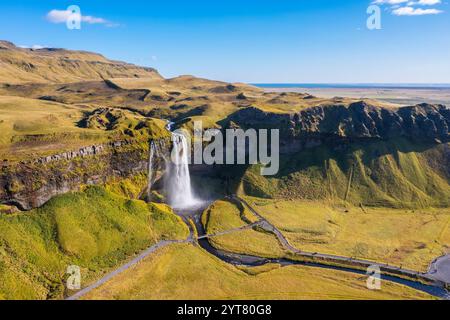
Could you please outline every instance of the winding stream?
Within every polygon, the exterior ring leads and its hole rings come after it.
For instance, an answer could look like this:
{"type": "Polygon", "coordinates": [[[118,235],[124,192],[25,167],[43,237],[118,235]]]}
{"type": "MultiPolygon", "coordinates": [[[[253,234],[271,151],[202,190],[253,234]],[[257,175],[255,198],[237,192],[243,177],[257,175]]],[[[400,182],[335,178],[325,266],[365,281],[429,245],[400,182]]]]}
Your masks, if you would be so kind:
{"type": "MultiPolygon", "coordinates": [[[[255,256],[233,253],[217,249],[212,246],[207,238],[201,238],[206,235],[202,222],[201,221],[202,212],[207,208],[204,206],[193,209],[180,211],[176,209],[176,213],[187,223],[191,233],[190,238],[193,238],[194,231],[190,223],[187,222],[189,218],[193,220],[199,237],[198,244],[209,253],[215,256],[224,262],[234,265],[238,265],[250,267],[254,267],[272,263],[281,265],[283,267],[287,266],[298,265],[343,271],[366,276],[366,272],[364,271],[348,267],[334,266],[318,263],[297,261],[286,258],[267,258],[255,256]]],[[[416,290],[421,291],[442,299],[450,300],[450,294],[444,288],[437,286],[423,284],[423,283],[383,274],[382,279],[407,286],[416,290]]]]}
{"type": "MultiPolygon", "coordinates": [[[[228,252],[214,248],[209,241],[201,221],[201,217],[203,212],[210,203],[197,200],[192,192],[188,162],[188,144],[185,138],[182,134],[176,133],[172,131],[173,124],[169,123],[166,128],[172,132],[172,140],[173,144],[172,157],[172,163],[165,163],[168,170],[166,185],[169,203],[188,226],[190,230],[189,242],[197,243],[206,251],[226,263],[251,267],[259,266],[271,263],[279,264],[283,267],[293,265],[300,265],[344,271],[362,275],[366,275],[365,271],[350,267],[329,265],[325,263],[298,261],[285,258],[275,259],[228,252]],[[188,222],[191,218],[197,230],[188,222]],[[198,239],[195,238],[195,231],[197,231],[198,239]]],[[[384,274],[382,275],[382,279],[401,284],[443,299],[450,299],[450,295],[444,288],[437,285],[427,285],[417,281],[408,280],[398,277],[384,274]]],[[[273,232],[282,245],[285,249],[294,253],[309,257],[316,254],[304,253],[293,247],[289,243],[280,231],[257,212],[244,200],[234,196],[232,198],[244,204],[258,217],[260,222],[265,224],[269,231],[273,232]]],[[[330,261],[348,261],[350,258],[321,254],[316,255],[330,261]]],[[[363,265],[373,264],[367,261],[350,259],[352,263],[363,265]]],[[[392,272],[394,268],[390,266],[372,263],[392,272]]],[[[415,271],[405,271],[409,275],[419,275],[415,271]]],[[[425,277],[428,281],[431,277],[425,277]]],[[[149,171],[152,165],[149,164],[149,171]]],[[[234,232],[231,229],[228,233],[234,232]]]]}
{"type": "MultiPolygon", "coordinates": [[[[101,286],[114,277],[135,265],[152,254],[157,250],[174,243],[190,243],[195,245],[197,243],[206,251],[226,263],[251,267],[259,266],[270,263],[280,264],[282,266],[299,265],[337,270],[363,275],[367,275],[365,272],[357,269],[342,267],[332,266],[324,264],[296,261],[284,258],[280,259],[274,259],[233,253],[220,250],[213,247],[206,238],[201,238],[205,235],[205,231],[201,222],[201,216],[205,208],[204,206],[189,210],[183,210],[183,213],[177,212],[177,213],[189,227],[190,231],[189,237],[185,240],[173,240],[161,241],[146,249],[133,259],[120,267],[108,273],[100,279],[79,291],[73,295],[66,298],[66,300],[78,300],[93,290],[101,286]],[[195,239],[195,231],[193,227],[189,222],[189,218],[194,221],[200,239],[195,239]]],[[[383,275],[383,279],[404,285],[429,294],[439,298],[449,300],[450,296],[446,290],[438,286],[426,285],[419,282],[410,281],[397,277],[383,275]]]]}

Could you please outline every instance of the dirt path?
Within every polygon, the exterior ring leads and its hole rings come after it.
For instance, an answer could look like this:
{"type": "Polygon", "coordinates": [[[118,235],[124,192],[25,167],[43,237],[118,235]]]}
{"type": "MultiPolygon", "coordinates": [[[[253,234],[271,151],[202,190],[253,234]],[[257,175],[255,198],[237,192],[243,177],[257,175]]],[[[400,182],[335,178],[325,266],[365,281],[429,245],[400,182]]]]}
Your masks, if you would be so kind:
{"type": "Polygon", "coordinates": [[[255,227],[253,226],[263,225],[264,223],[264,221],[256,221],[256,222],[240,227],[213,234],[210,234],[197,237],[197,240],[216,237],[226,235],[232,233],[237,232],[248,229],[255,227]]]}
{"type": "Polygon", "coordinates": [[[187,225],[189,227],[190,233],[186,240],[175,240],[161,241],[155,244],[144,251],[132,260],[111,272],[106,275],[92,284],[82,289],[75,294],[67,298],[66,300],[77,300],[81,298],[91,291],[97,288],[105,283],[114,277],[123,272],[134,266],[147,257],[152,254],[156,251],[162,248],[171,244],[180,243],[192,243],[198,240],[224,235],[240,231],[251,228],[261,223],[261,221],[258,221],[249,225],[247,225],[215,234],[200,236],[202,237],[195,237],[194,231],[188,221],[184,219],[183,220],[187,225]]]}
{"type": "Polygon", "coordinates": [[[140,262],[145,258],[153,253],[157,250],[162,248],[170,244],[187,242],[187,240],[182,240],[180,241],[161,241],[150,247],[144,251],[138,256],[120,267],[109,273],[94,283],[82,289],[75,294],[67,298],[66,300],[77,300],[79,299],[94,289],[100,286],[108,281],[112,278],[121,273],[140,262]]]}
{"type": "Polygon", "coordinates": [[[260,214],[246,201],[234,194],[233,199],[240,202],[244,205],[261,220],[268,230],[272,231],[276,236],[285,249],[289,250],[299,257],[303,257],[308,259],[312,259],[315,263],[336,264],[350,268],[366,269],[374,266],[379,267],[382,273],[395,277],[410,279],[417,281],[422,281],[440,287],[450,287],[450,255],[444,256],[434,261],[434,273],[424,273],[389,265],[361,259],[355,259],[348,257],[319,253],[304,252],[292,246],[286,238],[274,225],[269,222],[260,214]]]}
{"type": "MultiPolygon", "coordinates": [[[[77,300],[81,298],[91,291],[102,285],[117,275],[132,267],[156,251],[171,244],[178,243],[192,243],[210,238],[241,231],[258,225],[265,229],[274,233],[283,247],[298,256],[307,258],[312,260],[314,266],[330,268],[330,264],[344,265],[341,267],[335,266],[336,269],[361,274],[364,269],[370,266],[378,266],[382,272],[388,274],[387,278],[392,281],[399,282],[395,279],[411,278],[417,281],[405,280],[405,284],[409,282],[416,284],[419,290],[422,285],[418,280],[425,281],[432,284],[437,287],[441,287],[449,283],[450,277],[450,255],[439,258],[434,261],[430,270],[427,274],[369,261],[356,259],[340,256],[317,253],[304,252],[292,246],[284,236],[274,225],[269,222],[244,200],[236,196],[232,197],[240,202],[248,208],[259,220],[251,224],[214,234],[195,237],[195,233],[191,225],[184,218],[183,221],[189,226],[190,234],[186,240],[179,240],[161,241],[150,247],[144,251],[138,256],[122,266],[106,275],[97,281],[68,298],[65,300],[77,300]]],[[[450,299],[450,295],[443,294],[439,294],[440,298],[450,299]]],[[[288,266],[289,260],[284,259],[288,266]]],[[[300,262],[292,260],[293,264],[300,262]]]]}

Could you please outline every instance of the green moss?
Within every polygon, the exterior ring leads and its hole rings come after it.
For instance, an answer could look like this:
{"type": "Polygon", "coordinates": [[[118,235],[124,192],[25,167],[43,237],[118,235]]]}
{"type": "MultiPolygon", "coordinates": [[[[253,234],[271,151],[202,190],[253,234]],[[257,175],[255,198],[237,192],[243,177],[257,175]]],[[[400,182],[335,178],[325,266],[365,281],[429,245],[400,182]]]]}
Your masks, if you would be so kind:
{"type": "Polygon", "coordinates": [[[175,215],[170,207],[164,204],[154,203],[149,203],[149,209],[152,213],[151,218],[151,223],[155,231],[157,238],[162,239],[182,240],[187,238],[189,234],[189,229],[183,222],[179,216],[175,215]]]}
{"type": "Polygon", "coordinates": [[[445,146],[423,145],[400,139],[390,141],[382,141],[367,143],[354,143],[339,149],[327,145],[305,150],[293,155],[281,156],[280,163],[280,172],[274,177],[265,177],[260,175],[258,166],[252,166],[247,170],[242,179],[245,193],[249,195],[266,198],[310,199],[345,200],[355,205],[382,206],[401,208],[411,208],[435,206],[440,207],[450,206],[450,186],[445,172],[432,162],[434,158],[443,158],[446,151],[445,146]]]}
{"type": "Polygon", "coordinates": [[[24,188],[24,186],[18,181],[14,179],[14,180],[11,181],[7,187],[9,191],[9,192],[13,193],[17,193],[23,190],[24,188]]]}
{"type": "Polygon", "coordinates": [[[119,179],[113,179],[106,184],[105,187],[107,190],[119,195],[121,195],[127,198],[136,199],[140,197],[141,193],[147,185],[147,175],[143,173],[139,174],[129,177],[131,178],[119,179]]]}
{"type": "MultiPolygon", "coordinates": [[[[265,231],[260,228],[255,227],[250,229],[236,230],[249,224],[250,221],[244,221],[243,216],[248,217],[250,213],[244,213],[244,209],[237,207],[234,203],[227,201],[216,201],[208,208],[202,218],[202,222],[207,234],[211,235],[229,231],[235,229],[235,231],[210,238],[209,241],[214,247],[218,249],[236,253],[253,255],[267,257],[283,257],[285,253],[274,234],[265,231]]],[[[251,220],[256,221],[254,216],[251,220]]]]}
{"type": "Polygon", "coordinates": [[[41,208],[25,213],[0,216],[0,267],[5,271],[0,273],[0,294],[9,299],[42,299],[50,297],[61,297],[66,268],[70,265],[79,265],[82,270],[82,280],[84,285],[121,262],[161,239],[180,239],[188,235],[187,227],[168,209],[136,200],[130,200],[112,193],[101,187],[88,187],[82,192],[70,193],[54,198],[41,208]]]}

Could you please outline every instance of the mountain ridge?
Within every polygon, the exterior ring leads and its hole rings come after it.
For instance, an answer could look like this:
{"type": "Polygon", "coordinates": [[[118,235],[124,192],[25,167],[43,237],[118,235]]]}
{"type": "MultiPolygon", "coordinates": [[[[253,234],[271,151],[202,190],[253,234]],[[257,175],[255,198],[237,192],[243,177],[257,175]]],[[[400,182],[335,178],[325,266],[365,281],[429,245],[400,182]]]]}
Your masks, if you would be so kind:
{"type": "Polygon", "coordinates": [[[56,48],[42,48],[38,49],[17,47],[16,45],[8,41],[0,40],[0,84],[51,83],[64,83],[85,81],[102,80],[110,78],[148,78],[163,79],[156,69],[148,67],[143,67],[120,61],[116,61],[108,59],[101,54],[85,51],[71,50],[56,48]]]}

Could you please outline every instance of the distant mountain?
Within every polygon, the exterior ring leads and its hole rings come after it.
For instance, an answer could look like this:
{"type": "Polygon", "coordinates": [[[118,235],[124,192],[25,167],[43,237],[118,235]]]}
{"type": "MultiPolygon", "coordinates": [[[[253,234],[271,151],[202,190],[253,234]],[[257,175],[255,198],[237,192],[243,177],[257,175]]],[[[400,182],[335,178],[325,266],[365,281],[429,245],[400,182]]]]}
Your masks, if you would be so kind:
{"type": "Polygon", "coordinates": [[[91,80],[99,80],[111,78],[149,78],[162,79],[159,73],[153,68],[142,67],[123,62],[109,60],[100,54],[82,51],[76,51],[52,48],[33,49],[21,48],[8,41],[0,41],[0,83],[7,84],[38,83],[60,83],[77,82],[91,80]]]}

